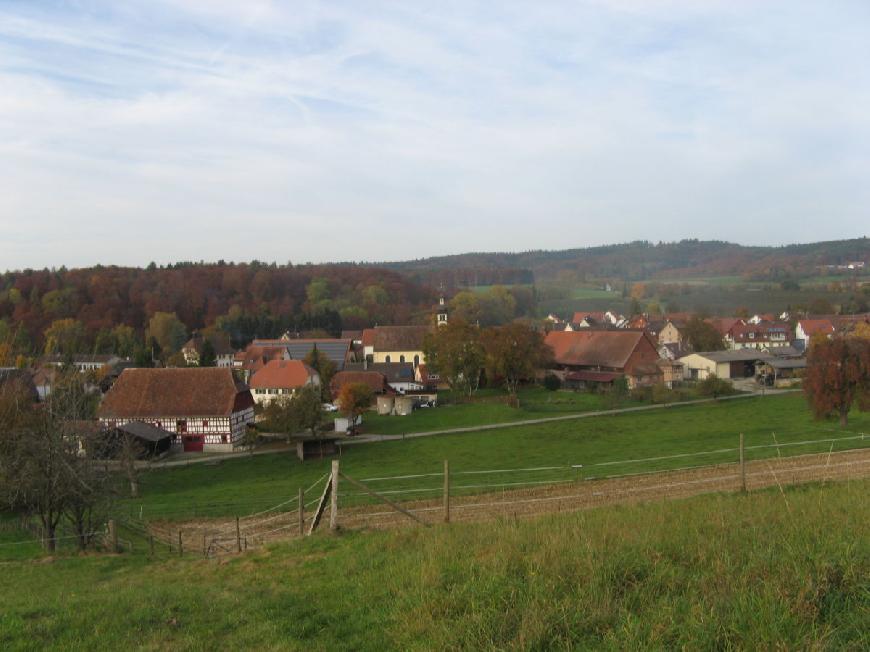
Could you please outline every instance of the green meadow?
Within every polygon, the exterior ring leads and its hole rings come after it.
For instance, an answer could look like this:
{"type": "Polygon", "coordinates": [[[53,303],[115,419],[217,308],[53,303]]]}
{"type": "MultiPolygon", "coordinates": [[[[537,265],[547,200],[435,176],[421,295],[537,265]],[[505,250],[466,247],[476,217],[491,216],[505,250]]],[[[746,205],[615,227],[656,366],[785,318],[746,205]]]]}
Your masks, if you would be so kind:
{"type": "Polygon", "coordinates": [[[392,531],[327,533],[220,560],[144,555],[85,555],[3,563],[0,579],[0,647],[5,650],[58,649],[72,650],[117,649],[457,650],[822,649],[864,650],[870,647],[870,480],[735,495],[713,494],[684,500],[617,507],[517,521],[508,519],[482,524],[456,524],[392,531]]]}

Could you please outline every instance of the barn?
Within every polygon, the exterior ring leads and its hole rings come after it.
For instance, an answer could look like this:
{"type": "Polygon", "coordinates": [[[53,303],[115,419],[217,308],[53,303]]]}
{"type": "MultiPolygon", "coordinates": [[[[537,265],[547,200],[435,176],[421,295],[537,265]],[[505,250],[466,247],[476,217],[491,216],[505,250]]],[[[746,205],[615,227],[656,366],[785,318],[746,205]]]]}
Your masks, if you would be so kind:
{"type": "Polygon", "coordinates": [[[254,402],[249,388],[235,379],[230,368],[125,369],[106,395],[98,411],[98,417],[105,429],[117,428],[132,421],[139,421],[173,433],[172,445],[174,449],[189,452],[228,452],[242,444],[247,425],[254,422],[254,402]]]}

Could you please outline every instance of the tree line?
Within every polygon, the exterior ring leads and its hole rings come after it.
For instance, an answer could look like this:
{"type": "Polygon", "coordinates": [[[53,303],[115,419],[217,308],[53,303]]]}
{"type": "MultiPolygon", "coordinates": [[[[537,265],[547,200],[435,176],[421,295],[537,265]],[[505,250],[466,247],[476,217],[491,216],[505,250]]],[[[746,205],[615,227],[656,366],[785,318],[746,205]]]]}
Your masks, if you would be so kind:
{"type": "Polygon", "coordinates": [[[187,334],[214,326],[228,333],[237,347],[256,337],[277,337],[286,331],[320,330],[337,336],[342,329],[359,329],[374,324],[424,323],[437,296],[432,290],[397,272],[365,266],[315,266],[269,265],[256,262],[239,264],[181,264],[162,268],[152,264],[145,268],[101,267],[67,270],[25,270],[0,274],[0,324],[1,364],[14,363],[17,356],[50,353],[112,352],[129,354],[134,340],[143,345],[155,314],[173,315],[187,334]]]}

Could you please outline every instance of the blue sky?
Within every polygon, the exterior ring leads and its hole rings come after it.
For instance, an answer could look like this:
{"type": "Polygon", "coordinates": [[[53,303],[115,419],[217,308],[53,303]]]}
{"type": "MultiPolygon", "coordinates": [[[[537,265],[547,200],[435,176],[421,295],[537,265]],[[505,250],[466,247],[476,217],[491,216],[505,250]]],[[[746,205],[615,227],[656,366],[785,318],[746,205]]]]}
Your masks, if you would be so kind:
{"type": "Polygon", "coordinates": [[[593,0],[569,2],[272,2],[256,0],[152,0],[47,2],[0,0],[0,269],[199,259],[304,261],[404,259],[459,252],[575,247],[640,239],[716,238],[752,244],[773,244],[870,235],[870,3],[839,1],[593,0]]]}

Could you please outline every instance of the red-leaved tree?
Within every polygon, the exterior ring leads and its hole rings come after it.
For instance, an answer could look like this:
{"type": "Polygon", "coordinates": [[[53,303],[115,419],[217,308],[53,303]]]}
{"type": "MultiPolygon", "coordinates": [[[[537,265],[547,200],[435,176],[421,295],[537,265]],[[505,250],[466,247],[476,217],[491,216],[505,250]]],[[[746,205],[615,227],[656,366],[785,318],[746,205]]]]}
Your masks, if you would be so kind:
{"type": "Polygon", "coordinates": [[[849,411],[855,403],[861,411],[870,410],[870,342],[859,338],[836,337],[832,339],[815,343],[810,350],[804,384],[804,391],[810,406],[816,418],[820,419],[838,416],[841,427],[847,426],[849,411]]]}

